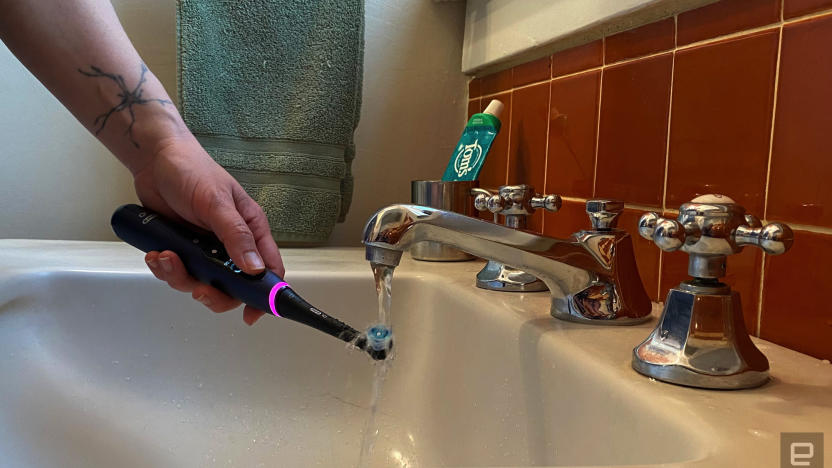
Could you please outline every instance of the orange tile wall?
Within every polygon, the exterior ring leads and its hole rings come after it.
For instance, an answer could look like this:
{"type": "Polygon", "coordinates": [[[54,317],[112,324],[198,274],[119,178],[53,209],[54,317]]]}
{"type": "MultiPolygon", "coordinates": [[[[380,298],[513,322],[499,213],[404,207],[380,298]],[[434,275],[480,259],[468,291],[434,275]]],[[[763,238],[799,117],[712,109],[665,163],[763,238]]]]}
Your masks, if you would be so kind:
{"type": "Polygon", "coordinates": [[[590,197],[620,198],[628,205],[618,224],[633,235],[641,278],[653,300],[663,299],[669,289],[687,278],[687,254],[665,253],[637,235],[636,224],[641,213],[651,210],[675,217],[681,204],[703,193],[727,194],[766,222],[787,222],[796,231],[794,248],[782,256],[767,256],[752,247],[729,258],[727,282],[741,293],[747,327],[750,333],[822,359],[832,359],[832,302],[827,294],[832,288],[832,0],[726,0],[492,74],[472,79],[469,86],[468,114],[481,111],[493,97],[506,103],[503,126],[481,175],[481,186],[493,188],[508,183],[529,183],[540,192],[561,194],[565,202],[559,213],[535,213],[528,227],[551,236],[563,236],[589,226],[582,204],[590,197]]]}

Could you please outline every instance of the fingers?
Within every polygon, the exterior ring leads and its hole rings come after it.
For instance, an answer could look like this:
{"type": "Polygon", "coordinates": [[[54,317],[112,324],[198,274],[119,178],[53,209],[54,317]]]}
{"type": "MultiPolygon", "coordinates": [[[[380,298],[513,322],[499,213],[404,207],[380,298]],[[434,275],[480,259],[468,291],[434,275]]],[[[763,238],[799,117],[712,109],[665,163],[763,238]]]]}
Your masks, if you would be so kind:
{"type": "Polygon", "coordinates": [[[213,196],[206,218],[207,225],[217,236],[223,244],[236,265],[248,274],[257,274],[264,270],[265,266],[262,258],[258,252],[257,245],[255,238],[245,219],[240,215],[232,198],[226,194],[219,193],[213,196]]]}
{"type": "Polygon", "coordinates": [[[250,326],[254,324],[258,320],[266,314],[265,312],[256,309],[250,306],[246,306],[243,311],[243,319],[246,324],[250,326]]]}
{"type": "Polygon", "coordinates": [[[208,285],[200,283],[194,289],[192,293],[192,297],[214,312],[221,313],[239,307],[242,301],[235,299],[208,285]]]}
{"type": "Polygon", "coordinates": [[[146,255],[145,260],[152,273],[159,279],[168,283],[174,289],[184,292],[190,292],[200,283],[190,276],[179,258],[176,254],[170,251],[164,251],[162,252],[151,252],[146,255]]]}
{"type": "Polygon", "coordinates": [[[265,262],[266,266],[282,278],[285,274],[285,270],[280,253],[272,235],[266,214],[261,207],[240,188],[234,195],[236,205],[241,215],[253,234],[259,253],[265,262]]]}
{"type": "Polygon", "coordinates": [[[214,312],[224,312],[238,307],[241,302],[228,296],[214,287],[201,283],[189,275],[182,262],[174,252],[169,251],[157,252],[153,251],[146,254],[145,261],[156,278],[166,282],[174,289],[184,292],[191,292],[193,297],[214,312]]]}

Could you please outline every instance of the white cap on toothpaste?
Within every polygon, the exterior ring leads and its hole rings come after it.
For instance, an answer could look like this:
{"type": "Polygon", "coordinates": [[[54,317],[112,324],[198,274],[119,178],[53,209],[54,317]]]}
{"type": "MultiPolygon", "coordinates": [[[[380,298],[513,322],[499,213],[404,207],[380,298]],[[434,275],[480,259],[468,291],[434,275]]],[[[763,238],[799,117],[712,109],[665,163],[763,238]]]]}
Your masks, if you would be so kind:
{"type": "Polygon", "coordinates": [[[504,105],[501,101],[494,99],[488,105],[483,112],[484,113],[492,115],[498,118],[504,109],[504,105]]]}

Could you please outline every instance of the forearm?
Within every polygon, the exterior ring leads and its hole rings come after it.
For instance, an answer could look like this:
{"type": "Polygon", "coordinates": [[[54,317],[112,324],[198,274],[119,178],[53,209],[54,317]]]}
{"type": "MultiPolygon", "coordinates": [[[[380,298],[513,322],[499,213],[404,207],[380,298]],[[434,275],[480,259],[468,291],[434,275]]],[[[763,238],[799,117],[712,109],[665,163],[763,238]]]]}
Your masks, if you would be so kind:
{"type": "Polygon", "coordinates": [[[170,98],[159,81],[145,66],[124,31],[109,1],[103,0],[0,0],[0,38],[27,68],[68,108],[83,125],[94,134],[135,174],[141,170],[166,141],[190,135],[170,98]]]}

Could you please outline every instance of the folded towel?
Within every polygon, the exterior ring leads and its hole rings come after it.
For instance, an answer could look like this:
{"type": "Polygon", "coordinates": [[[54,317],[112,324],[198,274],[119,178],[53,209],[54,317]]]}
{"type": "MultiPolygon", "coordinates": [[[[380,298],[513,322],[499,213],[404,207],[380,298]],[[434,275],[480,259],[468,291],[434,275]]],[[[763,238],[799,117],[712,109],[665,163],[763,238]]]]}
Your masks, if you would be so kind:
{"type": "Polygon", "coordinates": [[[359,117],[362,81],[364,13],[364,0],[177,0],[179,105],[185,122],[211,156],[231,173],[266,212],[275,238],[281,244],[314,244],[326,241],[337,221],[343,221],[352,198],[353,181],[350,167],[355,154],[353,136],[359,117]]]}

